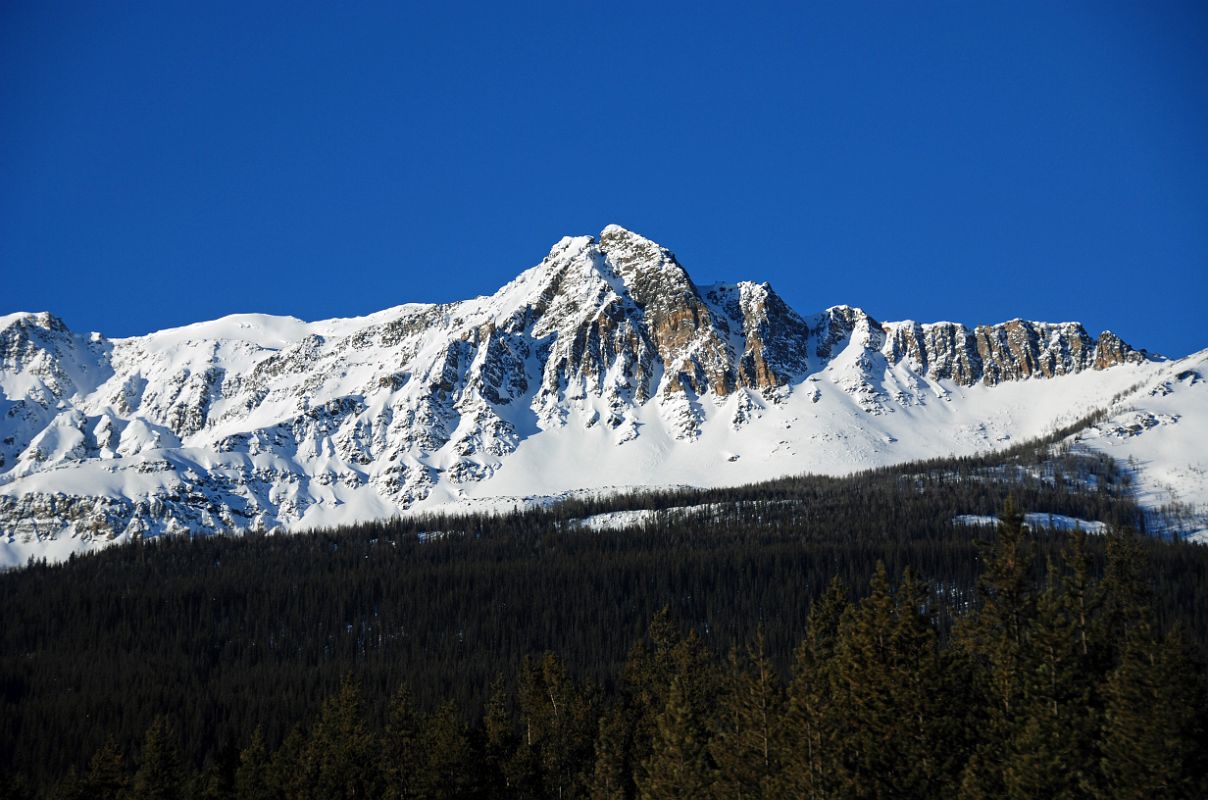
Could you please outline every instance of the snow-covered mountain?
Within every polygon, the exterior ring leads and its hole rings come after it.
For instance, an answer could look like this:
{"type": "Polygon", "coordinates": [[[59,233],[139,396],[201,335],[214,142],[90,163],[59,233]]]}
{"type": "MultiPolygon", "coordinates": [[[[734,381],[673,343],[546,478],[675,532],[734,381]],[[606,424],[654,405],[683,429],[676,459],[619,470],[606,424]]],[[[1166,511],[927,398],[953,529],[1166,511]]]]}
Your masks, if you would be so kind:
{"type": "Polygon", "coordinates": [[[1013,321],[970,329],[956,323],[879,322],[859,308],[840,306],[802,317],[765,284],[697,286],[669,250],[615,225],[597,237],[564,237],[542,261],[490,296],[445,305],[407,304],[361,318],[309,323],[287,317],[240,315],[123,340],[77,334],[49,313],[0,316],[0,564],[63,555],[131,537],[171,532],[315,527],[371,519],[455,503],[474,508],[507,507],[531,497],[602,487],[665,484],[727,485],[805,471],[840,473],[923,457],[990,450],[1048,432],[1108,405],[1117,416],[1081,436],[1080,444],[1134,459],[1148,501],[1208,504],[1207,351],[1176,362],[1135,350],[1108,331],[1093,338],[1080,324],[1013,321]]]}

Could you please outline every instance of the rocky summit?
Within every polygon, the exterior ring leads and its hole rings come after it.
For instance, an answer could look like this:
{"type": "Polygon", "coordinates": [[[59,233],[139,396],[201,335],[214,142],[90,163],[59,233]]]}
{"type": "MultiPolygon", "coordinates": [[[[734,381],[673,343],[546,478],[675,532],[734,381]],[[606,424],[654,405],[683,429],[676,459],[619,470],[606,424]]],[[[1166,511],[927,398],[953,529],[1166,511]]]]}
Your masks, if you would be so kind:
{"type": "Polygon", "coordinates": [[[173,532],[294,528],[338,524],[456,503],[496,508],[575,490],[672,483],[718,486],[802,471],[844,472],[938,454],[977,452],[1043,433],[1164,377],[1172,363],[1133,348],[1108,331],[1094,338],[1079,323],[1008,322],[971,328],[955,323],[879,322],[860,308],[841,306],[802,316],[765,283],[698,286],[670,250],[614,224],[597,236],[565,237],[536,265],[490,296],[443,305],[407,304],[361,318],[308,323],[289,317],[240,315],[123,340],[75,333],[50,313],[0,316],[0,529],[9,564],[38,554],[53,558],[115,540],[173,532]]]}

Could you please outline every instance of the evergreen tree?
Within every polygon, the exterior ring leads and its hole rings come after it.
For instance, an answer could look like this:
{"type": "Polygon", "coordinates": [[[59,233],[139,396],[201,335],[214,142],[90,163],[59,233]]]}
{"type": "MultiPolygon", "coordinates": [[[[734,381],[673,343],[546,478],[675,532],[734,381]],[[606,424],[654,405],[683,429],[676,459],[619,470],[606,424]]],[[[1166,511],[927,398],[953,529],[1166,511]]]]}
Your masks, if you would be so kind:
{"type": "Polygon", "coordinates": [[[647,759],[656,731],[656,719],[661,709],[665,706],[671,683],[676,671],[675,653],[683,639],[670,618],[669,609],[665,605],[655,615],[650,623],[645,641],[636,643],[630,652],[623,669],[623,683],[627,704],[632,713],[634,758],[638,764],[647,759]]]}
{"type": "Polygon", "coordinates": [[[446,701],[426,720],[423,737],[427,756],[423,766],[420,797],[436,800],[450,800],[475,796],[477,790],[477,777],[474,770],[475,760],[465,725],[459,718],[453,702],[446,701]]]}
{"type": "Polygon", "coordinates": [[[547,797],[562,798],[577,796],[587,783],[594,737],[598,724],[593,700],[588,692],[581,692],[574,684],[561,661],[553,653],[547,653],[540,659],[525,659],[521,669],[518,695],[523,741],[520,756],[524,765],[535,772],[528,781],[522,777],[522,770],[516,770],[518,789],[531,782],[547,797]]]}
{"type": "Polygon", "coordinates": [[[1149,624],[1150,590],[1146,577],[1148,562],[1142,550],[1136,533],[1130,527],[1110,530],[1107,536],[1107,558],[1101,587],[1103,610],[1101,621],[1102,638],[1117,645],[1126,642],[1130,629],[1149,624]]]}
{"type": "Polygon", "coordinates": [[[708,760],[706,730],[698,709],[691,700],[687,677],[677,674],[672,681],[666,704],[656,720],[656,732],[650,755],[643,767],[643,774],[639,786],[639,797],[643,800],[694,800],[708,796],[713,784],[713,769],[708,760]]]}
{"type": "Polygon", "coordinates": [[[421,721],[413,706],[412,696],[408,687],[404,685],[399,688],[391,701],[387,725],[380,750],[384,800],[409,800],[420,797],[420,784],[424,754],[424,745],[421,739],[421,721]]]}
{"type": "MultiPolygon", "coordinates": [[[[1122,534],[1096,538],[1044,531],[1014,540],[1006,529],[984,553],[985,574],[975,595],[974,532],[949,524],[955,509],[985,514],[1006,489],[1000,477],[1032,462],[1014,461],[1006,472],[976,473],[957,461],[922,466],[908,478],[874,474],[840,491],[812,479],[717,496],[725,524],[663,520],[648,530],[565,537],[549,527],[603,508],[586,503],[544,513],[482,520],[480,533],[415,542],[411,522],[226,546],[208,539],[144,548],[140,563],[115,550],[62,567],[42,567],[0,576],[20,610],[0,635],[0,795],[133,798],[121,752],[137,752],[137,742],[121,739],[91,768],[61,779],[91,729],[64,735],[64,729],[99,710],[123,708],[112,733],[168,704],[174,708],[188,755],[178,753],[181,793],[197,800],[235,796],[285,800],[386,794],[380,774],[393,767],[400,796],[433,797],[604,798],[679,795],[831,798],[953,796],[958,775],[964,797],[1206,796],[1202,657],[1166,630],[1183,620],[1202,646],[1208,618],[1206,549],[1122,534]],[[749,621],[777,602],[797,608],[835,572],[866,578],[879,556],[890,563],[856,607],[841,588],[816,600],[795,656],[783,714],[761,659],[782,665],[797,633],[793,614],[768,614],[767,645],[719,655],[712,643],[747,640],[749,621]],[[367,686],[394,686],[403,674],[439,712],[392,711],[389,695],[369,694],[356,710],[324,687],[349,666],[367,686]],[[179,636],[152,670],[128,653],[102,653],[94,671],[82,671],[62,653],[88,649],[95,636],[76,616],[123,642],[179,636]],[[640,620],[668,598],[708,636],[680,632],[664,609],[618,675],[617,665],[640,620]],[[459,623],[466,636],[448,636],[450,611],[431,600],[457,591],[483,612],[459,623]],[[907,564],[920,566],[941,588],[933,595],[907,572],[895,588],[887,577],[907,564]],[[559,658],[534,656],[519,670],[524,649],[533,641],[558,642],[559,658]],[[530,621],[535,581],[560,601],[530,621]],[[238,767],[227,764],[226,736],[251,737],[238,767]],[[222,669],[194,670],[216,656],[193,640],[223,641],[222,669]],[[513,631],[496,651],[476,650],[498,630],[513,631]],[[483,707],[482,688],[501,666],[511,684],[497,681],[483,707]],[[331,781],[354,767],[363,768],[363,782],[331,781]],[[264,751],[298,720],[304,720],[271,755],[264,751]],[[606,626],[594,618],[599,603],[613,604],[606,626]],[[266,588],[262,602],[244,588],[258,579],[266,588]],[[1032,550],[1051,562],[1045,579],[1032,550]],[[1103,581],[1092,579],[1107,553],[1103,581]],[[15,772],[37,781],[23,788],[15,772]]],[[[463,530],[466,522],[427,520],[419,530],[463,530]]],[[[1050,508],[1096,518],[1092,505],[1050,508]]],[[[686,502],[680,494],[657,498],[667,507],[686,502]]]]}
{"type": "Polygon", "coordinates": [[[630,735],[632,728],[630,721],[623,708],[614,706],[601,715],[594,751],[594,765],[590,795],[593,800],[625,800],[634,796],[633,767],[630,757],[631,747],[630,735]]]}
{"type": "Polygon", "coordinates": [[[308,765],[307,772],[313,776],[313,784],[305,789],[308,796],[320,800],[359,800],[377,795],[378,789],[376,743],[363,722],[360,691],[350,679],[344,681],[338,694],[324,704],[317,721],[312,729],[303,758],[308,765]]]}
{"type": "Polygon", "coordinates": [[[500,675],[493,681],[483,718],[483,731],[485,743],[484,780],[489,795],[499,795],[507,793],[511,788],[507,770],[509,758],[516,748],[517,742],[509,706],[508,695],[503,677],[500,675]]]}
{"type": "MultiPolygon", "coordinates": [[[[623,756],[629,774],[631,796],[636,796],[644,765],[650,760],[654,744],[658,736],[658,719],[667,703],[672,682],[697,651],[698,640],[688,642],[671,619],[669,608],[664,606],[652,618],[646,637],[631,648],[622,673],[623,708],[629,733],[625,738],[627,749],[623,756]]],[[[686,696],[693,698],[698,694],[697,690],[684,687],[686,696]]]]}
{"type": "Polygon", "coordinates": [[[139,768],[133,777],[129,800],[183,800],[185,792],[185,774],[176,735],[165,717],[156,718],[148,729],[142,750],[139,768]]]}
{"type": "Polygon", "coordinates": [[[1077,653],[1090,665],[1098,664],[1105,643],[1095,635],[1094,624],[1103,601],[1102,591],[1090,578],[1090,559],[1087,549],[1087,533],[1079,527],[1071,535],[1070,541],[1061,553],[1062,564],[1066,572],[1062,585],[1065,593],[1065,603],[1073,626],[1077,653]]]}
{"type": "Polygon", "coordinates": [[[954,764],[953,751],[959,756],[960,742],[951,738],[951,696],[945,691],[947,687],[937,631],[934,622],[934,602],[929,586],[915,576],[913,570],[907,567],[894,595],[893,614],[894,618],[890,652],[891,695],[898,718],[894,741],[899,760],[888,797],[900,791],[916,797],[951,797],[959,780],[954,771],[950,772],[945,768],[954,764]]]}
{"type": "Polygon", "coordinates": [[[34,791],[28,780],[21,774],[0,772],[0,800],[34,800],[34,791]]]}
{"type": "Polygon", "coordinates": [[[91,757],[83,783],[86,795],[92,800],[119,800],[129,785],[130,779],[125,759],[114,739],[110,738],[91,757]]]}
{"type": "Polygon", "coordinates": [[[239,761],[239,751],[229,743],[221,747],[208,758],[203,770],[193,775],[189,783],[190,787],[186,795],[193,800],[235,800],[235,777],[239,761]]]}
{"type": "Polygon", "coordinates": [[[290,732],[271,757],[268,772],[269,781],[275,796],[293,800],[302,800],[309,797],[318,775],[317,766],[312,759],[307,757],[307,738],[301,725],[296,725],[290,732]]]}
{"type": "Polygon", "coordinates": [[[831,796],[836,774],[831,763],[836,756],[839,715],[832,688],[834,684],[834,654],[841,617],[848,604],[847,587],[837,576],[810,609],[805,638],[796,651],[791,682],[788,689],[787,704],[777,736],[777,747],[783,767],[777,782],[777,794],[784,797],[807,798],[811,800],[831,796]]]}
{"type": "Polygon", "coordinates": [[[51,795],[51,800],[90,800],[83,778],[78,774],[74,767],[71,767],[66,775],[59,781],[51,795]]]}
{"type": "Polygon", "coordinates": [[[777,771],[775,735],[781,702],[773,668],[767,656],[763,630],[758,629],[754,643],[747,649],[746,658],[740,658],[736,648],[731,649],[726,671],[723,676],[725,687],[709,748],[717,775],[714,785],[714,797],[741,800],[773,795],[773,779],[777,771]]]}
{"type": "Polygon", "coordinates": [[[839,796],[855,798],[939,797],[948,777],[941,773],[939,753],[945,744],[941,739],[943,699],[940,695],[940,665],[935,632],[923,610],[926,604],[926,588],[907,573],[897,591],[892,591],[884,565],[878,563],[867,598],[844,612],[836,645],[835,682],[844,705],[844,723],[837,736],[837,773],[839,796]]]}
{"type": "Polygon", "coordinates": [[[1176,630],[1159,642],[1154,639],[1145,623],[1130,626],[1119,665],[1109,677],[1105,692],[1107,701],[1101,743],[1102,782],[1099,786],[1099,797],[1123,800],[1140,800],[1144,798],[1201,798],[1208,789],[1205,782],[1203,713],[1205,697],[1182,633],[1176,630]]]}
{"type": "Polygon", "coordinates": [[[1035,551],[1023,528],[1023,516],[1011,498],[1004,508],[994,541],[986,548],[985,569],[978,581],[981,606],[978,613],[967,620],[970,628],[961,638],[962,643],[971,648],[970,654],[976,667],[974,674],[984,698],[984,718],[979,726],[982,739],[970,758],[962,779],[961,796],[967,800],[1002,797],[1007,794],[1004,772],[1010,747],[1020,717],[1027,629],[1034,610],[1035,600],[1031,574],[1035,551]]]}
{"type": "Polygon", "coordinates": [[[238,800],[273,800],[275,794],[272,790],[268,753],[261,730],[259,727],[254,731],[248,746],[240,753],[238,766],[235,777],[235,795],[238,800]]]}
{"type": "Polygon", "coordinates": [[[1083,578],[1075,574],[1071,580],[1062,580],[1053,564],[1049,565],[1049,585],[1037,600],[1035,621],[1030,625],[1018,718],[1003,775],[1008,796],[1019,799],[1041,797],[1064,800],[1084,797],[1096,759],[1094,740],[1097,723],[1093,711],[1093,684],[1083,605],[1086,593],[1083,578]]]}

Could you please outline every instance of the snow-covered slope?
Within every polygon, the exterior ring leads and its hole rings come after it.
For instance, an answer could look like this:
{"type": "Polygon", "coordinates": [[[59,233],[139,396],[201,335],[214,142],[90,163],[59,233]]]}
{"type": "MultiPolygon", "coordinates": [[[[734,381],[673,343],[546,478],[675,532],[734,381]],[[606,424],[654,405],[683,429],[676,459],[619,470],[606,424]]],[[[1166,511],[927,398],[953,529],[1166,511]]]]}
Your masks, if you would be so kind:
{"type": "MultiPolygon", "coordinates": [[[[880,323],[860,309],[844,306],[801,317],[765,283],[697,287],[670,251],[626,229],[611,225],[597,237],[566,237],[543,260],[491,296],[446,305],[406,304],[362,318],[307,323],[290,317],[239,315],[128,339],[78,335],[49,313],[0,316],[0,563],[19,564],[32,556],[54,557],[132,537],[187,531],[305,528],[372,519],[454,503],[476,508],[507,506],[527,497],[619,485],[728,485],[804,471],[839,473],[931,456],[985,451],[1045,433],[1123,397],[1168,427],[1150,426],[1135,446],[1140,485],[1156,503],[1173,490],[1181,503],[1202,504],[1207,494],[1197,443],[1203,441],[1205,393],[1182,373],[1203,374],[1203,355],[1174,363],[1136,351],[1107,331],[1094,339],[1078,323],[1044,324],[1019,320],[969,329],[955,323],[880,323]]],[[[1119,437],[1106,427],[1085,446],[1115,446],[1119,437]]]]}
{"type": "Polygon", "coordinates": [[[1070,437],[1075,444],[1103,452],[1130,466],[1137,489],[1137,498],[1143,508],[1164,513],[1153,515],[1150,526],[1159,530],[1164,526],[1172,529],[1166,533],[1208,542],[1208,370],[1208,349],[1166,365],[1155,379],[1112,406],[1112,412],[1106,420],[1070,437]]]}

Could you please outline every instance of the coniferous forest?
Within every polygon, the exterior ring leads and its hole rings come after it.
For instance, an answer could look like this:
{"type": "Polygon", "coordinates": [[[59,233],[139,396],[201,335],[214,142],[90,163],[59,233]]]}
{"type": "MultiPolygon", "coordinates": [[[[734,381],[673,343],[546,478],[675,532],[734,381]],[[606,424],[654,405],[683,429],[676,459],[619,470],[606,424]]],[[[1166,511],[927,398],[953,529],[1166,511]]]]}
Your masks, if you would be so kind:
{"type": "Polygon", "coordinates": [[[1202,797],[1208,793],[1208,706],[1203,653],[1208,639],[1208,549],[1146,535],[1125,474],[1111,461],[1039,444],[989,457],[949,459],[841,478],[799,477],[730,490],[676,491],[587,500],[493,516],[411,518],[341,530],[284,536],[168,538],[0,575],[0,796],[19,798],[657,798],[1202,797]],[[1024,526],[1023,510],[1110,522],[1106,537],[1024,526]],[[596,529],[578,522],[588,516],[635,509],[657,510],[629,529],[596,529]],[[1000,515],[997,528],[952,524],[960,514],[1000,515]]]}

